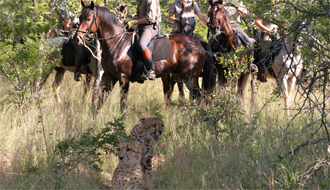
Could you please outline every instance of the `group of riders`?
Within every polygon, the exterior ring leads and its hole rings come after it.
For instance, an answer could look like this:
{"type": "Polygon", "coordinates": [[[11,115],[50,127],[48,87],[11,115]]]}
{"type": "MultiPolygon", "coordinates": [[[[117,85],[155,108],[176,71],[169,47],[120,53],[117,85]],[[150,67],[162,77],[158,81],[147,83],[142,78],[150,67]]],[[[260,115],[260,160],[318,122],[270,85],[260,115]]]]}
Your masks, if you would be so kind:
{"type": "MultiPolygon", "coordinates": [[[[138,47],[142,55],[146,70],[140,77],[143,80],[149,79],[153,81],[156,77],[152,57],[152,51],[148,47],[149,42],[160,33],[159,23],[161,22],[161,13],[159,0],[137,0],[137,12],[134,17],[123,20],[123,24],[127,26],[127,30],[133,28],[138,29],[139,33],[138,47]]],[[[223,5],[230,20],[231,25],[234,30],[244,36],[247,46],[252,47],[255,42],[255,40],[249,37],[240,26],[240,16],[248,14],[248,11],[242,2],[236,2],[233,0],[231,2],[227,2],[219,0],[208,0],[210,6],[207,15],[209,15],[209,11],[213,4],[218,4],[223,5]]],[[[188,7],[194,3],[194,12],[198,17],[201,22],[205,24],[208,28],[212,27],[211,23],[207,20],[201,12],[196,2],[188,0],[176,0],[169,9],[168,20],[173,22],[172,33],[179,33],[179,16],[182,9],[182,4],[188,7]]],[[[270,23],[268,19],[264,16],[255,19],[255,25],[260,29],[259,38],[259,43],[263,42],[268,43],[273,40],[269,36],[276,33],[277,26],[270,23]]],[[[267,82],[264,76],[265,66],[263,62],[258,62],[256,67],[258,71],[257,79],[263,82],[267,82]]],[[[63,24],[64,31],[70,31],[76,23],[71,21],[70,16],[69,15],[64,17],[63,24]]],[[[80,65],[82,55],[77,54],[75,65],[80,65]]],[[[79,68],[76,68],[75,76],[75,80],[80,80],[79,68]]]]}

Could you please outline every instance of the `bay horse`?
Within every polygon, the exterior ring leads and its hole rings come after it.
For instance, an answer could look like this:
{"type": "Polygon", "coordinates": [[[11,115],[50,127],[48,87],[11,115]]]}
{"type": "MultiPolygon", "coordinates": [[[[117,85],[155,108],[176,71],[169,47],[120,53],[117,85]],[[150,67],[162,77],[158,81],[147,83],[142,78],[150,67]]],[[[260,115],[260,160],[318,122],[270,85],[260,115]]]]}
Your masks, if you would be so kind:
{"type": "MultiPolygon", "coordinates": [[[[126,31],[125,27],[120,23],[118,17],[117,17],[105,7],[96,6],[93,1],[88,5],[81,1],[83,8],[80,17],[80,24],[76,34],[77,44],[83,44],[85,36],[91,33],[97,33],[98,38],[100,41],[103,56],[102,65],[104,72],[102,79],[105,86],[103,89],[105,100],[113,88],[115,84],[119,81],[121,89],[121,97],[120,104],[122,109],[126,107],[130,81],[138,81],[140,80],[136,74],[136,67],[140,58],[133,53],[132,42],[133,34],[126,31]]],[[[154,61],[156,77],[160,77],[168,75],[170,73],[177,73],[181,79],[183,79],[191,93],[193,98],[201,97],[200,88],[198,84],[198,78],[202,71],[205,61],[206,53],[199,40],[183,35],[175,34],[169,36],[170,44],[170,55],[167,59],[154,61]]],[[[163,85],[165,96],[169,89],[169,85],[163,82],[163,85]]]]}
{"type": "MultiPolygon", "coordinates": [[[[43,76],[42,81],[38,86],[38,90],[42,90],[41,89],[54,69],[56,72],[53,84],[56,100],[60,101],[60,98],[58,94],[58,89],[63,79],[65,72],[68,71],[73,73],[75,69],[75,52],[74,54],[75,48],[71,45],[64,46],[70,39],[66,37],[57,37],[49,39],[49,47],[53,49],[54,47],[54,50],[49,56],[47,60],[47,64],[52,64],[50,71],[43,76]]],[[[92,56],[87,59],[87,51],[84,54],[84,60],[89,60],[85,63],[84,63],[80,70],[81,73],[86,75],[86,82],[84,86],[84,96],[85,96],[90,87],[92,80],[92,75],[99,77],[103,72],[98,65],[98,60],[92,56]]],[[[96,84],[94,80],[94,86],[100,84],[96,84]]],[[[96,54],[96,51],[92,52],[96,54]]],[[[99,80],[101,79],[96,79],[99,80]]]]}
{"type": "MultiPolygon", "coordinates": [[[[212,52],[221,56],[228,54],[230,52],[236,52],[239,48],[244,47],[242,40],[234,30],[231,25],[230,21],[224,6],[219,3],[213,3],[208,13],[208,16],[212,25],[210,29],[212,36],[209,41],[210,47],[211,45],[212,52]]],[[[240,100],[243,108],[246,110],[245,98],[248,81],[250,77],[250,73],[246,72],[242,72],[238,77],[235,86],[236,90],[240,95],[240,100]]],[[[216,66],[218,73],[218,80],[221,86],[227,83],[227,79],[224,72],[228,72],[228,68],[227,68],[222,65],[218,63],[216,66]]],[[[248,53],[244,53],[239,54],[239,58],[238,62],[242,65],[246,61],[248,60],[248,53]]],[[[245,67],[251,69],[252,64],[244,66],[245,67]]]]}
{"type": "MultiPolygon", "coordinates": [[[[180,34],[184,34],[195,38],[198,39],[194,32],[196,24],[194,3],[193,1],[189,7],[187,3],[182,3],[181,6],[181,11],[179,15],[179,32],[180,34]]],[[[208,76],[203,76],[203,85],[207,86],[208,89],[204,89],[208,92],[212,92],[214,85],[215,87],[215,76],[213,67],[214,63],[215,62],[214,57],[210,52],[212,51],[211,48],[208,43],[204,42],[205,41],[200,41],[200,42],[204,48],[207,53],[206,59],[205,62],[206,63],[212,67],[204,67],[204,68],[203,72],[208,73],[208,76]],[[209,83],[210,84],[205,84],[205,83],[209,83]]],[[[170,74],[169,79],[170,83],[170,91],[168,97],[169,95],[169,98],[172,93],[174,86],[176,83],[178,84],[179,94],[181,98],[184,98],[183,83],[179,76],[175,74],[170,74]]],[[[162,77],[163,81],[165,77],[162,77]]]]}

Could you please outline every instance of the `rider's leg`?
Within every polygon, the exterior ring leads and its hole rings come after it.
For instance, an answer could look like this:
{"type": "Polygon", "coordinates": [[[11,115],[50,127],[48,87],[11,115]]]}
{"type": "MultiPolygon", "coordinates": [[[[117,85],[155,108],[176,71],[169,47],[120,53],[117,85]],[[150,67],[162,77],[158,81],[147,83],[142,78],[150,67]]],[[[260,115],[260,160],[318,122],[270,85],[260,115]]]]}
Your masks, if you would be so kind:
{"type": "Polygon", "coordinates": [[[71,43],[73,44],[75,49],[76,49],[77,53],[75,60],[75,65],[74,78],[76,81],[80,81],[81,80],[81,76],[79,72],[81,67],[82,67],[83,50],[83,46],[82,45],[78,45],[75,43],[71,43]]]}
{"type": "Polygon", "coordinates": [[[153,25],[141,25],[140,27],[139,25],[140,33],[139,46],[143,56],[145,65],[147,70],[147,74],[146,75],[142,74],[140,77],[144,79],[149,79],[154,80],[156,77],[155,72],[155,68],[152,59],[152,54],[150,50],[147,46],[153,37],[157,35],[158,33],[158,28],[156,31],[153,27],[153,25]]]}

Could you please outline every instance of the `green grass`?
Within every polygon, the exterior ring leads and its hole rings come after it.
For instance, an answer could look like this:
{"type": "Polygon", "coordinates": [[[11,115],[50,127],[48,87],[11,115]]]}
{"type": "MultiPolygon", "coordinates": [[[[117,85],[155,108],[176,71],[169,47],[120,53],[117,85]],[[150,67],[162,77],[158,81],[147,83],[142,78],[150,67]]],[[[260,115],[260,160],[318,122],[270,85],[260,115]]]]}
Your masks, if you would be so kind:
{"type": "MultiPolygon", "coordinates": [[[[222,130],[215,135],[213,127],[209,122],[203,121],[204,117],[192,107],[180,105],[165,106],[163,97],[161,80],[148,81],[144,84],[131,83],[128,101],[127,117],[124,122],[127,132],[138,122],[140,117],[160,116],[165,121],[165,131],[156,147],[154,159],[154,189],[264,189],[285,188],[330,189],[329,162],[322,162],[329,157],[326,142],[307,145],[293,155],[286,156],[290,150],[305,142],[316,132],[320,125],[318,114],[306,112],[300,115],[289,125],[291,118],[286,116],[283,100],[276,97],[268,103],[261,112],[248,111],[244,116],[234,110],[233,102],[219,104],[218,108],[214,105],[205,106],[202,102],[198,107],[210,112],[224,115],[217,123],[222,130]],[[309,170],[321,162],[324,166],[313,172],[309,170]],[[311,178],[305,179],[309,173],[311,178]],[[314,121],[314,124],[306,125],[314,121]]],[[[43,90],[41,95],[42,103],[32,102],[21,114],[16,105],[7,98],[2,100],[10,89],[8,83],[0,77],[0,189],[52,189],[56,188],[57,174],[54,168],[54,156],[53,151],[56,144],[66,139],[73,137],[79,138],[87,128],[91,127],[98,131],[104,127],[106,123],[122,116],[119,106],[119,88],[117,84],[97,116],[93,121],[91,106],[91,93],[84,101],[82,83],[74,81],[71,73],[66,75],[60,90],[61,102],[56,102],[49,81],[43,90]]],[[[102,171],[98,173],[82,162],[77,168],[69,172],[63,179],[60,187],[64,189],[96,189],[111,184],[111,176],[118,163],[115,154],[106,154],[102,152],[101,158],[105,162],[101,166],[102,171]]],[[[269,98],[275,83],[268,83],[259,86],[258,99],[258,111],[263,104],[269,98]]],[[[315,135],[312,140],[316,140],[326,136],[322,127],[315,135]]],[[[176,88],[172,99],[178,104],[178,93],[176,88]]]]}

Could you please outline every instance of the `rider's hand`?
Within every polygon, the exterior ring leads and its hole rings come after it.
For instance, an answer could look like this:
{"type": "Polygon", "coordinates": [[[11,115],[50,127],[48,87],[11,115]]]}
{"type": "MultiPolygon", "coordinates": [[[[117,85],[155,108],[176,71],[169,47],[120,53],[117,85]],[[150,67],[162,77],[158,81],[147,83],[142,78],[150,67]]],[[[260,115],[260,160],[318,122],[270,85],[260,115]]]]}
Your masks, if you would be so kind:
{"type": "Polygon", "coordinates": [[[123,22],[124,25],[127,25],[128,22],[134,20],[130,18],[126,18],[128,19],[124,19],[123,22]]]}
{"type": "Polygon", "coordinates": [[[206,23],[206,24],[209,29],[211,30],[213,27],[213,25],[209,22],[206,23]]]}
{"type": "Polygon", "coordinates": [[[131,20],[126,23],[128,29],[131,29],[135,24],[136,26],[136,21],[135,20],[131,20]]]}

